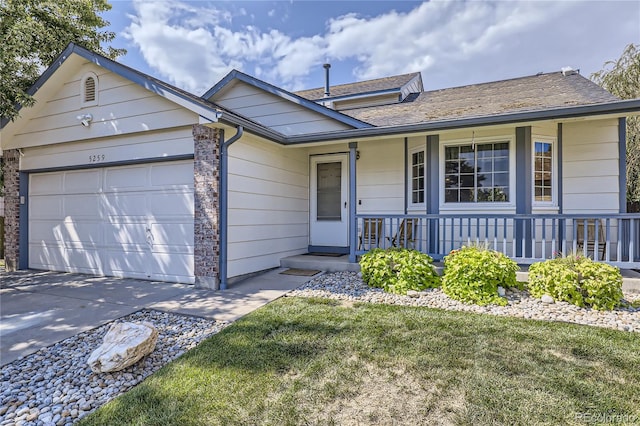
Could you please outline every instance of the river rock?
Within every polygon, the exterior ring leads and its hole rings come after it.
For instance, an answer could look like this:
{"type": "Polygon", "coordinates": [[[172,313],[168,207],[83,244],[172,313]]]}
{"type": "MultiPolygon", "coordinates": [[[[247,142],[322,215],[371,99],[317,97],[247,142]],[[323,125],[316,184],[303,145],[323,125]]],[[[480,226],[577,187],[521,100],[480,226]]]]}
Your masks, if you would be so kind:
{"type": "Polygon", "coordinates": [[[497,288],[498,295],[501,297],[505,297],[506,293],[505,289],[503,287],[499,286],[497,288]]]}
{"type": "Polygon", "coordinates": [[[123,323],[114,323],[106,334],[102,344],[90,356],[87,362],[93,372],[100,373],[118,371],[134,364],[142,358],[154,350],[158,335],[156,328],[148,322],[138,323],[125,322],[123,323]]]}
{"type": "Polygon", "coordinates": [[[546,304],[552,304],[555,302],[553,297],[549,295],[545,294],[541,297],[541,301],[546,304]]]}

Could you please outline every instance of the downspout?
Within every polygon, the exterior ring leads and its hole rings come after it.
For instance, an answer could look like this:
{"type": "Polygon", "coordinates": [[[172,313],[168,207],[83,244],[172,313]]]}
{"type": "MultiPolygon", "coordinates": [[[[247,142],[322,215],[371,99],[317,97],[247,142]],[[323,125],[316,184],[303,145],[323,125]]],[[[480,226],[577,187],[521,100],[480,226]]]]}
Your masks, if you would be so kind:
{"type": "Polygon", "coordinates": [[[228,249],[227,245],[228,237],[228,148],[242,136],[244,131],[243,126],[238,125],[236,134],[227,141],[222,140],[220,154],[220,192],[219,196],[220,204],[220,220],[219,224],[220,242],[219,264],[220,290],[227,290],[227,259],[228,249]]]}

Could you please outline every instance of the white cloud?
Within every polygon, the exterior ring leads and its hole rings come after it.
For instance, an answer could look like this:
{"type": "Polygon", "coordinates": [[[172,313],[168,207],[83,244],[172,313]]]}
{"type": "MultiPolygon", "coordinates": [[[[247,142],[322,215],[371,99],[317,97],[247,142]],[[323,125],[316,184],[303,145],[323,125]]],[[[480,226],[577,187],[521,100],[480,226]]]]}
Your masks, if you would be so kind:
{"type": "MultiPolygon", "coordinates": [[[[585,15],[585,8],[598,8],[596,2],[460,2],[451,0],[426,2],[405,13],[392,11],[371,18],[352,13],[329,19],[322,34],[295,38],[277,29],[262,29],[254,25],[232,29],[232,15],[215,4],[171,2],[134,2],[135,14],[126,34],[141,51],[146,62],[174,84],[198,94],[206,90],[232,68],[250,69],[260,78],[293,89],[307,87],[306,77],[328,58],[332,61],[355,61],[354,78],[363,79],[423,70],[427,84],[455,76],[462,82],[468,81],[470,73],[499,68],[505,74],[512,70],[528,69],[530,74],[539,71],[533,58],[554,55],[555,51],[564,52],[571,51],[569,38],[553,39],[555,34],[570,33],[563,26],[574,25],[573,31],[590,31],[582,21],[571,21],[585,15]]],[[[245,16],[248,12],[243,6],[238,13],[245,16]]],[[[276,10],[269,10],[266,15],[273,17],[276,10]]]]}

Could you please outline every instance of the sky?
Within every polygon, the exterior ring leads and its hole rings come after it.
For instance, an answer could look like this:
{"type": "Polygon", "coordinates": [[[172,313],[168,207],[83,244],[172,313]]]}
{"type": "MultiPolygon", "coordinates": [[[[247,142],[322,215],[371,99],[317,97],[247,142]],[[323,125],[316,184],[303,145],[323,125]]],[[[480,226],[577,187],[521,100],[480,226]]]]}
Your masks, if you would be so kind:
{"type": "Polygon", "coordinates": [[[568,66],[578,70],[586,77],[603,68],[605,62],[618,59],[628,43],[640,43],[640,0],[618,1],[539,1],[479,1],[441,0],[425,2],[407,1],[215,1],[111,0],[112,10],[102,15],[117,35],[112,45],[129,51],[118,61],[200,96],[230,71],[236,69],[288,90],[299,90],[324,86],[323,62],[331,63],[331,85],[421,71],[426,91],[556,71],[568,66]]]}

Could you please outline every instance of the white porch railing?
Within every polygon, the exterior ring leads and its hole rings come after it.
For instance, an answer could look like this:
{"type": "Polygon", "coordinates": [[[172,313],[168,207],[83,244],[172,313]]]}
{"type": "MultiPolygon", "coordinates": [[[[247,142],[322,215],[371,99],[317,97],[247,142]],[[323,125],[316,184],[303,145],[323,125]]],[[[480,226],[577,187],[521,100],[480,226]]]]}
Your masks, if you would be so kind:
{"type": "Polygon", "coordinates": [[[561,254],[577,253],[624,268],[640,268],[640,214],[588,215],[584,214],[524,215],[379,215],[357,214],[356,218],[358,230],[356,254],[360,255],[376,247],[399,246],[413,248],[431,255],[436,259],[440,259],[451,251],[472,243],[481,244],[510,256],[519,263],[530,263],[555,257],[561,254]]]}

